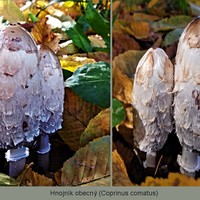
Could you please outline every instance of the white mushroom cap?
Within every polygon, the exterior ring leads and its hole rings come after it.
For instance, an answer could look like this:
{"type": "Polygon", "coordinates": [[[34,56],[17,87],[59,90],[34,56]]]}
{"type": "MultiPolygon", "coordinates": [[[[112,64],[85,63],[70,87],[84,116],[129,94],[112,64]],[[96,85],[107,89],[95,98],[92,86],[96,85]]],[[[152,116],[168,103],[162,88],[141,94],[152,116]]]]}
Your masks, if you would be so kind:
{"type": "Polygon", "coordinates": [[[177,135],[181,144],[190,151],[195,150],[200,151],[200,95],[199,97],[200,91],[200,17],[198,17],[188,24],[188,26],[184,30],[179,40],[176,59],[175,74],[175,86],[174,90],[175,94],[174,101],[175,106],[174,111],[174,117],[176,121],[176,127],[177,135]]]}
{"type": "Polygon", "coordinates": [[[64,99],[64,82],[63,75],[60,63],[56,55],[47,46],[43,45],[39,45],[40,57],[40,64],[42,72],[42,112],[41,117],[40,128],[43,132],[48,133],[48,134],[53,133],[59,129],[61,129],[62,118],[64,99]]]}
{"type": "Polygon", "coordinates": [[[168,136],[172,129],[172,96],[171,92],[173,87],[173,66],[171,62],[168,57],[162,49],[158,48],[150,48],[141,59],[138,64],[135,75],[134,82],[132,97],[133,97],[132,104],[135,108],[137,110],[136,115],[141,119],[136,121],[139,123],[134,122],[134,126],[139,128],[142,132],[138,132],[134,137],[138,144],[140,150],[147,152],[157,151],[162,148],[168,136]],[[143,129],[141,126],[142,123],[143,129]]]}
{"type": "Polygon", "coordinates": [[[34,138],[34,136],[39,136],[39,121],[41,102],[41,71],[39,67],[39,53],[35,42],[29,33],[25,29],[18,25],[2,25],[0,28],[0,99],[0,148],[8,148],[13,147],[22,142],[31,142],[34,138]]]}

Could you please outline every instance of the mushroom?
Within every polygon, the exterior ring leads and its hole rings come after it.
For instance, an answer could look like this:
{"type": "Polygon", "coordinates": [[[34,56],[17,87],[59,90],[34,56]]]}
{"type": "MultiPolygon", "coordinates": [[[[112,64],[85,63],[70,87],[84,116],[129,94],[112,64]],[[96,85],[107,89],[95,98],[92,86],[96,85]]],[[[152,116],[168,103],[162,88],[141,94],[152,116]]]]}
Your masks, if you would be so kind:
{"type": "Polygon", "coordinates": [[[0,148],[8,149],[5,156],[9,164],[9,176],[16,177],[23,170],[26,163],[26,158],[29,154],[29,149],[26,147],[28,143],[34,140],[34,137],[39,135],[39,131],[41,103],[41,71],[39,67],[39,53],[35,42],[31,35],[25,29],[18,25],[0,25],[0,60],[1,58],[0,67],[0,148]]]}
{"type": "Polygon", "coordinates": [[[49,138],[49,134],[55,133],[57,130],[62,128],[61,124],[63,120],[62,118],[64,99],[64,81],[61,66],[59,61],[55,53],[46,46],[42,44],[38,46],[40,54],[40,63],[42,74],[42,110],[40,124],[39,148],[38,152],[38,166],[47,171],[49,164],[49,153],[50,149],[49,138]]]}
{"type": "Polygon", "coordinates": [[[156,167],[156,151],[160,150],[163,146],[168,136],[172,129],[172,100],[173,98],[171,93],[173,88],[173,66],[171,62],[166,54],[162,49],[158,48],[150,48],[144,55],[139,62],[137,66],[134,81],[132,97],[133,114],[134,132],[134,139],[140,150],[146,152],[146,160],[144,164],[145,167],[156,167]]]}
{"type": "Polygon", "coordinates": [[[196,153],[200,151],[200,103],[199,99],[200,89],[200,70],[199,66],[200,48],[200,17],[198,17],[190,22],[184,30],[179,39],[179,40],[176,58],[175,72],[174,105],[175,105],[174,112],[174,117],[176,125],[176,129],[177,135],[182,146],[182,155],[178,155],[177,160],[180,166],[180,172],[189,176],[195,176],[195,171],[198,171],[200,167],[198,153],[196,153]]]}

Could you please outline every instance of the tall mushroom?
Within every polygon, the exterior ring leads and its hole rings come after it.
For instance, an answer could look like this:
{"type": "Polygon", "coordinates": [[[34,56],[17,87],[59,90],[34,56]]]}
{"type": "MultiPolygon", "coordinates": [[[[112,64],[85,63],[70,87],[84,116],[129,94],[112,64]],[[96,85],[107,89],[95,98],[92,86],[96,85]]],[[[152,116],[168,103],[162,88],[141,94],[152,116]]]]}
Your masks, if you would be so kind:
{"type": "Polygon", "coordinates": [[[29,33],[25,29],[18,25],[1,25],[0,30],[0,60],[1,58],[0,67],[0,148],[8,149],[6,156],[7,161],[9,161],[9,175],[13,177],[17,176],[23,169],[26,162],[26,158],[29,154],[28,148],[25,147],[27,142],[33,141],[34,137],[39,135],[40,112],[41,108],[41,71],[39,67],[39,53],[35,42],[29,33]]]}
{"type": "Polygon", "coordinates": [[[49,134],[54,133],[61,128],[62,118],[64,99],[64,81],[61,66],[59,61],[57,57],[54,52],[50,50],[47,46],[41,44],[38,46],[40,54],[40,64],[42,72],[42,110],[40,124],[40,128],[41,132],[39,137],[39,141],[38,160],[38,165],[47,171],[49,164],[49,153],[50,149],[49,138],[49,134]]]}
{"type": "Polygon", "coordinates": [[[179,40],[176,58],[175,75],[175,83],[174,94],[175,92],[174,102],[175,106],[174,111],[174,116],[176,124],[176,129],[177,135],[182,146],[183,147],[182,156],[178,155],[178,162],[180,166],[180,171],[185,174],[189,176],[195,176],[195,171],[198,171],[200,167],[197,151],[200,151],[200,103],[199,99],[200,89],[200,69],[199,65],[200,49],[200,17],[198,17],[188,24],[188,26],[184,30],[179,40]]]}
{"type": "Polygon", "coordinates": [[[133,103],[132,104],[135,109],[133,110],[134,116],[134,138],[140,150],[147,152],[146,157],[145,167],[156,167],[156,151],[160,150],[163,146],[168,136],[172,129],[172,94],[171,94],[173,87],[173,66],[171,62],[168,57],[162,49],[158,48],[150,48],[141,59],[138,64],[136,70],[134,81],[133,91],[132,95],[133,99],[132,98],[133,103]]]}

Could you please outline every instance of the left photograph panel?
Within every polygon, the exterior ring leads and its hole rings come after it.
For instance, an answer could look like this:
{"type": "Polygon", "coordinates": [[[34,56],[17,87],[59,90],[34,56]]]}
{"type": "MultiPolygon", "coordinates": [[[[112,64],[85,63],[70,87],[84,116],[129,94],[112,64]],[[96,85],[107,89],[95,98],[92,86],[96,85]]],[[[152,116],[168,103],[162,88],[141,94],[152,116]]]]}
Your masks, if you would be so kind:
{"type": "Polygon", "coordinates": [[[0,1],[0,120],[0,186],[110,186],[110,83],[110,1],[106,0],[87,1],[83,0],[77,1],[0,1]]]}

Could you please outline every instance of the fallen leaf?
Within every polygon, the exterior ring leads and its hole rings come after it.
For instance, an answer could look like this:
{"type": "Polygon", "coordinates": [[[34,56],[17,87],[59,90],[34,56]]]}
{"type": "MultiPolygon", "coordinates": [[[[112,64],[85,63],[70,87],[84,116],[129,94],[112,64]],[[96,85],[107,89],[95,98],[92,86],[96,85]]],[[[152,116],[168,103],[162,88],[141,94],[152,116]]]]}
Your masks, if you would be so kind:
{"type": "Polygon", "coordinates": [[[148,176],[146,177],[145,182],[141,183],[140,187],[141,186],[199,186],[200,184],[200,179],[199,177],[196,181],[193,177],[189,177],[186,175],[178,173],[171,173],[173,172],[169,173],[168,178],[155,178],[148,176]]]}
{"type": "Polygon", "coordinates": [[[52,32],[51,27],[51,26],[46,23],[48,19],[49,18],[43,18],[39,21],[38,21],[32,30],[31,33],[32,36],[36,42],[37,45],[42,44],[46,45],[47,46],[51,49],[56,53],[58,49],[59,38],[52,32]]]}
{"type": "Polygon", "coordinates": [[[83,184],[80,185],[86,187],[94,186],[98,187],[99,186],[110,186],[110,175],[107,175],[107,176],[91,181],[89,181],[83,184]]]}
{"type": "Polygon", "coordinates": [[[153,28],[155,32],[162,31],[167,31],[179,28],[184,28],[188,23],[192,21],[193,17],[189,16],[181,15],[176,15],[178,16],[174,16],[169,18],[165,18],[159,21],[155,22],[152,24],[152,28],[153,28]]]}
{"type": "Polygon", "coordinates": [[[69,71],[74,72],[75,72],[76,69],[81,66],[85,64],[91,63],[95,63],[97,62],[93,59],[92,59],[85,57],[77,57],[73,55],[74,56],[66,56],[68,57],[64,56],[59,58],[61,65],[62,68],[69,71]]]}
{"type": "Polygon", "coordinates": [[[151,37],[154,33],[150,25],[146,22],[142,21],[138,22],[132,21],[133,22],[126,24],[129,25],[125,27],[121,27],[121,28],[125,34],[128,34],[133,36],[138,39],[143,39],[151,37]]]}
{"type": "Polygon", "coordinates": [[[100,61],[101,62],[95,63],[89,63],[84,65],[80,67],[74,72],[72,76],[68,78],[65,82],[65,87],[69,87],[70,88],[74,91],[82,98],[89,102],[91,102],[103,108],[107,108],[110,107],[110,66],[108,63],[100,61]]]}
{"type": "Polygon", "coordinates": [[[82,184],[86,182],[105,177],[105,176],[110,174],[110,136],[105,136],[100,139],[96,141],[91,142],[84,147],[78,150],[73,157],[66,161],[63,166],[62,173],[61,181],[63,186],[82,184]]]}
{"type": "Polygon", "coordinates": [[[96,62],[100,62],[101,61],[105,62],[110,63],[110,54],[109,54],[105,52],[88,52],[90,53],[75,54],[73,55],[75,56],[82,57],[86,57],[94,59],[96,62]]]}
{"type": "Polygon", "coordinates": [[[176,29],[172,31],[169,32],[165,37],[163,41],[163,44],[166,46],[170,45],[176,41],[178,41],[180,36],[182,33],[184,29],[185,28],[179,28],[177,29],[176,29]]]}
{"type": "Polygon", "coordinates": [[[168,15],[165,10],[167,9],[167,5],[165,0],[151,0],[148,4],[148,12],[151,14],[159,16],[164,17],[168,15]]]}
{"type": "Polygon", "coordinates": [[[18,6],[12,1],[10,0],[6,0],[8,1],[0,1],[0,16],[4,16],[9,22],[10,23],[18,23],[20,21],[25,21],[25,18],[23,14],[20,10],[18,6]]]}
{"type": "Polygon", "coordinates": [[[121,157],[118,153],[117,150],[114,150],[112,153],[112,185],[115,186],[134,186],[134,185],[130,180],[127,173],[126,167],[121,157]]]}
{"type": "Polygon", "coordinates": [[[72,41],[73,40],[67,40],[69,41],[59,44],[58,53],[57,51],[57,56],[62,56],[70,54],[74,54],[78,52],[79,48],[76,46],[75,45],[72,41]]]}
{"type": "Polygon", "coordinates": [[[114,57],[119,54],[123,53],[128,50],[141,50],[141,48],[138,42],[133,38],[128,35],[127,35],[120,33],[115,33],[111,34],[113,35],[113,52],[114,56],[112,57],[114,57]]]}
{"type": "Polygon", "coordinates": [[[97,35],[91,35],[89,36],[88,37],[88,38],[91,42],[91,46],[93,47],[97,47],[106,48],[107,46],[106,47],[105,42],[101,36],[97,35]]]}
{"type": "Polygon", "coordinates": [[[35,172],[30,168],[25,174],[26,175],[24,175],[24,171],[27,171],[26,170],[26,169],[18,176],[16,180],[19,181],[21,180],[22,176],[25,176],[23,178],[21,184],[23,186],[51,186],[55,185],[54,181],[52,179],[48,178],[43,175],[41,175],[35,172]]]}
{"type": "Polygon", "coordinates": [[[103,110],[96,116],[92,119],[91,120],[88,125],[84,132],[82,134],[80,140],[81,147],[83,147],[91,141],[96,138],[103,137],[101,136],[109,135],[110,133],[110,108],[106,108],[108,109],[103,110]]]}
{"type": "Polygon", "coordinates": [[[132,102],[132,98],[131,94],[133,89],[133,79],[129,79],[127,76],[122,74],[120,70],[117,66],[113,66],[112,71],[112,94],[113,98],[117,99],[117,100],[126,104],[132,102]]]}
{"type": "Polygon", "coordinates": [[[65,94],[64,109],[63,118],[62,129],[58,131],[58,132],[60,136],[63,140],[70,148],[72,150],[77,151],[80,147],[80,139],[81,135],[84,131],[88,124],[90,120],[96,116],[100,111],[100,109],[98,106],[91,103],[87,102],[81,98],[74,92],[70,89],[69,88],[65,88],[65,94]]]}
{"type": "Polygon", "coordinates": [[[112,99],[112,127],[114,127],[120,123],[124,118],[125,117],[125,113],[124,109],[123,104],[122,104],[116,99],[112,99]]]}
{"type": "Polygon", "coordinates": [[[18,182],[13,178],[3,173],[0,173],[0,186],[17,186],[18,184],[18,182]]]}
{"type": "Polygon", "coordinates": [[[129,50],[121,54],[114,58],[113,63],[113,67],[115,66],[119,68],[121,72],[129,78],[133,78],[135,73],[136,68],[139,61],[146,51],[146,50],[139,51],[137,50],[129,50]]]}
{"type": "Polygon", "coordinates": [[[159,20],[161,18],[159,16],[153,15],[142,13],[134,13],[133,17],[134,21],[138,22],[139,21],[151,22],[159,20]]]}

